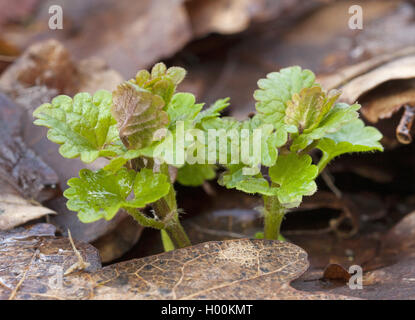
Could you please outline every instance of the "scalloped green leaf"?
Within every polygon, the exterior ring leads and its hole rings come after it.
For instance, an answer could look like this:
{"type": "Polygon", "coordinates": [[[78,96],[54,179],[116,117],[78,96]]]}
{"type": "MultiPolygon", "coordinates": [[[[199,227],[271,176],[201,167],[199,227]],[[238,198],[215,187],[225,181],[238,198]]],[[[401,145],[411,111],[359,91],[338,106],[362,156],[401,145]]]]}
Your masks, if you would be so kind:
{"type": "Polygon", "coordinates": [[[117,87],[113,94],[113,102],[112,113],[117,122],[120,137],[123,142],[127,145],[129,149],[140,149],[149,146],[153,141],[156,131],[167,126],[169,122],[167,113],[163,111],[164,103],[163,99],[159,96],[145,91],[140,91],[127,82],[117,87]]]}
{"type": "Polygon", "coordinates": [[[171,186],[169,177],[162,173],[154,173],[152,170],[144,168],[137,173],[134,183],[133,187],[134,195],[135,196],[133,200],[130,200],[124,203],[124,207],[142,208],[149,204],[154,202],[167,195],[169,192],[171,186]]]}
{"type": "Polygon", "coordinates": [[[245,175],[243,169],[247,168],[242,165],[229,165],[228,170],[221,175],[218,181],[220,185],[222,185],[229,189],[235,188],[236,189],[250,194],[254,194],[258,193],[263,195],[272,196],[277,194],[277,188],[270,187],[268,181],[262,177],[261,173],[254,175],[245,175]]]}
{"type": "Polygon", "coordinates": [[[319,163],[319,167],[323,168],[327,163],[336,157],[344,153],[378,151],[383,151],[383,146],[378,142],[382,139],[382,135],[376,128],[369,126],[365,126],[362,120],[358,119],[344,125],[339,131],[331,134],[327,134],[323,139],[321,139],[316,147],[324,153],[319,163]]]}
{"type": "Polygon", "coordinates": [[[275,165],[269,169],[269,175],[272,181],[278,188],[277,196],[280,202],[284,207],[289,208],[298,206],[301,202],[303,196],[308,196],[313,194],[316,192],[317,188],[315,181],[314,181],[318,174],[318,170],[317,166],[313,165],[311,157],[308,155],[298,155],[294,153],[286,155],[281,155],[279,156],[275,165]]]}
{"type": "Polygon", "coordinates": [[[196,100],[194,95],[190,93],[176,93],[173,97],[167,109],[167,111],[170,121],[171,125],[175,125],[176,121],[194,120],[199,113],[203,109],[203,104],[195,104],[196,100]]]}
{"type": "Polygon", "coordinates": [[[203,184],[207,180],[215,179],[216,175],[215,166],[208,164],[185,164],[184,166],[178,169],[177,177],[177,181],[181,184],[187,186],[199,186],[203,184]]]}
{"type": "Polygon", "coordinates": [[[229,100],[230,102],[230,98],[225,98],[223,99],[219,99],[205,110],[204,110],[197,115],[194,121],[195,124],[199,124],[206,120],[219,117],[220,116],[220,112],[226,108],[230,105],[229,100]]]}
{"type": "Polygon", "coordinates": [[[327,114],[321,121],[318,126],[311,131],[308,131],[296,136],[293,135],[294,139],[290,149],[293,151],[297,151],[305,148],[311,143],[315,140],[318,140],[322,138],[326,135],[338,131],[346,124],[359,118],[359,113],[357,112],[360,108],[359,104],[350,105],[343,103],[337,103],[327,114]]]}
{"type": "Polygon", "coordinates": [[[117,173],[101,170],[95,172],[88,169],[82,169],[79,173],[79,178],[71,178],[67,183],[71,187],[64,191],[64,196],[68,199],[67,204],[68,209],[74,211],[78,212],[78,216],[81,221],[85,223],[93,222],[103,218],[107,220],[111,220],[123,205],[126,199],[131,192],[133,186],[135,175],[135,171],[122,168],[117,173]]]}
{"type": "Polygon", "coordinates": [[[82,169],[79,174],[79,178],[71,178],[68,182],[69,188],[64,192],[64,196],[68,199],[67,204],[68,209],[78,212],[78,216],[81,221],[85,223],[93,222],[103,218],[110,221],[121,208],[143,208],[148,204],[154,202],[167,195],[170,189],[170,184],[167,176],[160,173],[154,173],[149,169],[143,169],[137,173],[133,170],[129,170],[125,168],[122,168],[116,172],[108,171],[104,170],[92,171],[88,169],[82,169]],[[135,197],[131,200],[127,200],[132,190],[135,197]]]}
{"type": "Polygon", "coordinates": [[[314,86],[314,87],[302,89],[299,93],[295,93],[290,101],[288,101],[284,120],[286,124],[296,126],[299,132],[305,132],[310,131],[317,127],[325,115],[329,112],[340,95],[340,91],[334,90],[326,94],[319,86],[314,86]]]}
{"type": "Polygon", "coordinates": [[[51,103],[43,104],[34,111],[33,115],[36,119],[33,124],[49,128],[47,136],[49,140],[61,145],[59,149],[60,154],[66,158],[74,158],[79,156],[83,162],[89,163],[101,156],[113,156],[117,154],[117,148],[116,143],[119,139],[117,133],[115,120],[111,114],[112,97],[110,92],[102,90],[96,92],[93,97],[87,93],[78,93],[72,100],[69,96],[61,95],[54,98],[51,103]]]}
{"type": "Polygon", "coordinates": [[[266,79],[260,79],[258,82],[259,89],[254,92],[254,97],[257,102],[256,104],[256,108],[259,113],[263,115],[263,119],[268,123],[271,123],[277,127],[284,124],[285,111],[287,106],[287,102],[290,101],[293,95],[300,92],[304,88],[308,88],[315,85],[315,75],[309,70],[303,70],[298,66],[291,67],[282,69],[278,72],[273,72],[268,74],[266,79]]]}

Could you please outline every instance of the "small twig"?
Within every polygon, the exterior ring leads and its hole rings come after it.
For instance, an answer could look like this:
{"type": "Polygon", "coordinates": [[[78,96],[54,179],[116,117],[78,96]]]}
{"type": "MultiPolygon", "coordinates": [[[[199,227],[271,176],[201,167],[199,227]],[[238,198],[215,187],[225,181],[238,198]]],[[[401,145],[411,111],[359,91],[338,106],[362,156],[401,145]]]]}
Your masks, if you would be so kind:
{"type": "Polygon", "coordinates": [[[321,176],[330,190],[340,199],[342,198],[342,194],[340,190],[338,189],[334,183],[332,176],[326,171],[328,170],[324,170],[321,174],[321,176]]]}
{"type": "Polygon", "coordinates": [[[415,107],[413,107],[409,105],[405,105],[405,110],[403,115],[397,128],[396,129],[396,136],[399,142],[403,144],[409,144],[412,142],[411,129],[415,119],[415,107]]]}
{"type": "Polygon", "coordinates": [[[29,263],[25,269],[24,273],[22,277],[13,290],[10,295],[8,299],[9,300],[13,300],[24,281],[31,266],[39,252],[39,250],[36,250],[33,255],[29,263]]]}
{"type": "Polygon", "coordinates": [[[83,270],[90,266],[90,263],[84,261],[83,257],[77,249],[72,238],[70,230],[68,228],[68,237],[71,244],[72,248],[76,255],[78,259],[78,261],[67,269],[64,274],[64,275],[68,275],[76,270],[83,270]]]}

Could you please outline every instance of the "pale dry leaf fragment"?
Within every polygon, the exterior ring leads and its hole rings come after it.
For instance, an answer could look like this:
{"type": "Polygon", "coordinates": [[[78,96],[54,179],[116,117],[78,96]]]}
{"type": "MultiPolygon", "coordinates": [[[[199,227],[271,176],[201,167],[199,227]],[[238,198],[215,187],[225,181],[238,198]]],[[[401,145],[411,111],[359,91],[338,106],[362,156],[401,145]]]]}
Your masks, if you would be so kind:
{"type": "Polygon", "coordinates": [[[362,96],[361,102],[363,106],[361,110],[365,118],[371,122],[375,123],[383,119],[390,118],[393,114],[397,112],[405,105],[415,105],[415,79],[409,80],[397,80],[388,82],[379,86],[366,95],[362,96]]]}
{"type": "Polygon", "coordinates": [[[381,84],[391,80],[406,79],[415,78],[415,55],[410,55],[387,63],[373,70],[350,81],[341,88],[342,94],[341,98],[350,103],[354,102],[365,93],[381,84]]]}
{"type": "Polygon", "coordinates": [[[0,194],[0,230],[8,230],[32,220],[40,218],[46,215],[55,214],[57,213],[50,209],[34,203],[27,200],[22,197],[17,193],[12,190],[6,193],[3,187],[1,187],[2,192],[0,194]]]}

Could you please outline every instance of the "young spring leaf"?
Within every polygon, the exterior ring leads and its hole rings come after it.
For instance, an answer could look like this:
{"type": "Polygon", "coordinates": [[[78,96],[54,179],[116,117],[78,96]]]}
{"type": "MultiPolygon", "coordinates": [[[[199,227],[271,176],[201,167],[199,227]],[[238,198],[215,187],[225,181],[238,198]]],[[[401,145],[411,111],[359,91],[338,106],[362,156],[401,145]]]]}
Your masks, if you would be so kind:
{"type": "Polygon", "coordinates": [[[220,116],[220,112],[229,106],[230,104],[229,102],[230,98],[223,98],[225,99],[220,99],[218,100],[208,108],[197,115],[194,121],[196,125],[201,123],[206,120],[219,117],[220,116]]]}
{"type": "Polygon", "coordinates": [[[277,194],[277,188],[271,188],[267,180],[263,178],[261,174],[253,175],[244,175],[243,171],[244,167],[243,165],[229,165],[227,171],[221,175],[218,181],[221,185],[225,186],[229,189],[233,188],[250,194],[254,194],[258,193],[263,195],[272,196],[277,194]]]}
{"type": "Polygon", "coordinates": [[[167,111],[171,124],[174,125],[177,121],[194,120],[195,118],[203,108],[203,104],[196,104],[195,102],[196,100],[193,94],[187,93],[176,93],[173,97],[167,109],[167,111]]]}
{"type": "Polygon", "coordinates": [[[133,188],[135,198],[133,200],[129,200],[123,203],[123,207],[138,208],[144,208],[147,204],[152,203],[167,195],[170,189],[170,181],[168,176],[162,173],[154,173],[152,170],[143,168],[135,177],[133,188]]]}
{"type": "Polygon", "coordinates": [[[331,134],[327,134],[324,138],[320,140],[317,146],[323,153],[323,155],[319,163],[319,171],[321,171],[329,161],[338,156],[345,153],[376,151],[383,151],[383,148],[379,141],[381,140],[382,135],[376,128],[364,125],[363,120],[357,119],[346,124],[338,131],[331,134]]]}
{"type": "Polygon", "coordinates": [[[140,149],[150,145],[153,140],[154,133],[159,129],[166,127],[169,121],[167,113],[163,111],[164,103],[160,97],[149,92],[138,90],[128,82],[119,86],[113,93],[113,102],[112,113],[117,122],[120,138],[129,149],[140,149]]]}
{"type": "Polygon", "coordinates": [[[102,218],[107,220],[111,220],[122,206],[128,196],[131,192],[135,175],[134,171],[123,168],[114,173],[107,171],[101,170],[94,172],[88,169],[82,169],[79,173],[79,178],[71,178],[68,182],[69,188],[64,192],[64,196],[68,199],[67,204],[68,209],[78,212],[78,216],[81,221],[85,223],[93,222],[102,218]]]}
{"type": "Polygon", "coordinates": [[[148,169],[143,169],[137,174],[132,170],[122,168],[116,172],[101,170],[95,172],[88,169],[82,169],[79,174],[79,178],[71,178],[68,182],[69,188],[64,192],[64,196],[68,199],[67,204],[68,209],[78,212],[78,216],[81,221],[85,223],[92,222],[103,218],[110,221],[113,218],[120,208],[143,208],[148,204],[156,201],[164,196],[169,192],[170,184],[166,175],[159,173],[154,173],[148,169]],[[133,189],[135,197],[131,200],[127,199],[133,189]]]}
{"type": "Polygon", "coordinates": [[[182,82],[185,77],[186,73],[185,69],[178,67],[172,67],[167,69],[164,63],[157,63],[152,69],[150,74],[147,70],[142,70],[137,73],[135,80],[132,80],[129,82],[136,85],[140,88],[159,96],[163,99],[165,108],[168,106],[175,91],[178,84],[182,82]]]}
{"type": "Polygon", "coordinates": [[[291,153],[291,154],[279,156],[275,165],[269,169],[269,175],[273,183],[278,186],[277,196],[279,201],[284,207],[289,208],[298,206],[302,202],[302,197],[312,195],[317,189],[315,181],[314,181],[317,176],[318,172],[317,166],[312,165],[312,160],[310,156],[306,154],[302,155],[298,155],[295,153],[291,153]]]}
{"type": "Polygon", "coordinates": [[[184,166],[178,169],[177,180],[180,184],[187,186],[199,186],[203,184],[206,180],[210,180],[215,178],[216,174],[214,165],[206,164],[195,164],[191,165],[186,163],[184,166]]]}
{"type": "Polygon", "coordinates": [[[119,139],[117,135],[115,126],[116,122],[112,116],[110,110],[112,102],[111,93],[103,90],[95,93],[93,97],[87,93],[78,93],[72,100],[69,96],[62,95],[54,98],[51,103],[43,104],[34,111],[33,116],[37,119],[33,122],[37,125],[49,127],[47,136],[51,141],[60,144],[59,153],[66,158],[74,158],[79,156],[83,162],[89,163],[101,156],[112,156],[117,154],[115,142],[119,139]]]}
{"type": "Polygon", "coordinates": [[[339,130],[346,124],[354,120],[358,119],[359,115],[357,111],[361,108],[359,104],[350,105],[342,103],[337,103],[327,114],[315,128],[307,131],[295,137],[291,146],[291,151],[297,151],[303,149],[309,145],[312,141],[322,139],[326,134],[333,133],[339,130]]]}
{"type": "Polygon", "coordinates": [[[282,69],[278,72],[273,72],[268,74],[266,79],[260,79],[258,82],[259,89],[255,91],[254,96],[257,102],[256,107],[257,111],[261,114],[265,122],[271,123],[277,127],[284,124],[285,111],[287,106],[287,102],[290,101],[293,95],[300,92],[304,88],[308,88],[314,85],[315,75],[309,70],[302,70],[300,67],[296,66],[282,69]]]}
{"type": "Polygon", "coordinates": [[[286,124],[296,126],[299,132],[307,132],[312,130],[318,126],[325,115],[329,112],[340,95],[340,91],[331,91],[328,95],[319,87],[303,88],[299,93],[295,93],[290,101],[288,101],[284,120],[286,124]]]}

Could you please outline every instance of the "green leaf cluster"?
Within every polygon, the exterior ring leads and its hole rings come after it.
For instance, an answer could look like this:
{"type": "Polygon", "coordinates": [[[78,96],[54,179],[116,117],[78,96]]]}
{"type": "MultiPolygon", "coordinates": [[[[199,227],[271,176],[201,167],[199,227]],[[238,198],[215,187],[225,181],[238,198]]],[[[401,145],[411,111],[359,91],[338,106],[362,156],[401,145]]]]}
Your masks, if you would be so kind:
{"type": "Polygon", "coordinates": [[[287,208],[298,206],[302,202],[302,197],[312,195],[317,189],[315,180],[318,175],[332,159],[342,154],[352,152],[383,151],[380,141],[382,134],[375,128],[366,126],[358,117],[359,104],[350,105],[336,102],[342,93],[336,90],[326,93],[316,81],[314,74],[309,70],[303,70],[297,66],[268,74],[266,78],[258,81],[259,89],[253,94],[256,101],[257,114],[251,119],[241,123],[233,119],[216,119],[205,124],[211,127],[240,128],[265,128],[261,131],[265,136],[261,142],[261,160],[259,164],[262,168],[261,172],[247,169],[253,169],[241,164],[227,164],[227,169],[219,179],[219,183],[229,188],[234,188],[249,193],[257,193],[267,197],[271,196],[276,198],[282,207],[287,208]],[[322,151],[323,155],[317,164],[313,164],[310,154],[315,148],[322,151]],[[271,129],[264,127],[264,123],[272,125],[271,129]],[[264,170],[268,166],[268,171],[264,170]]]}

